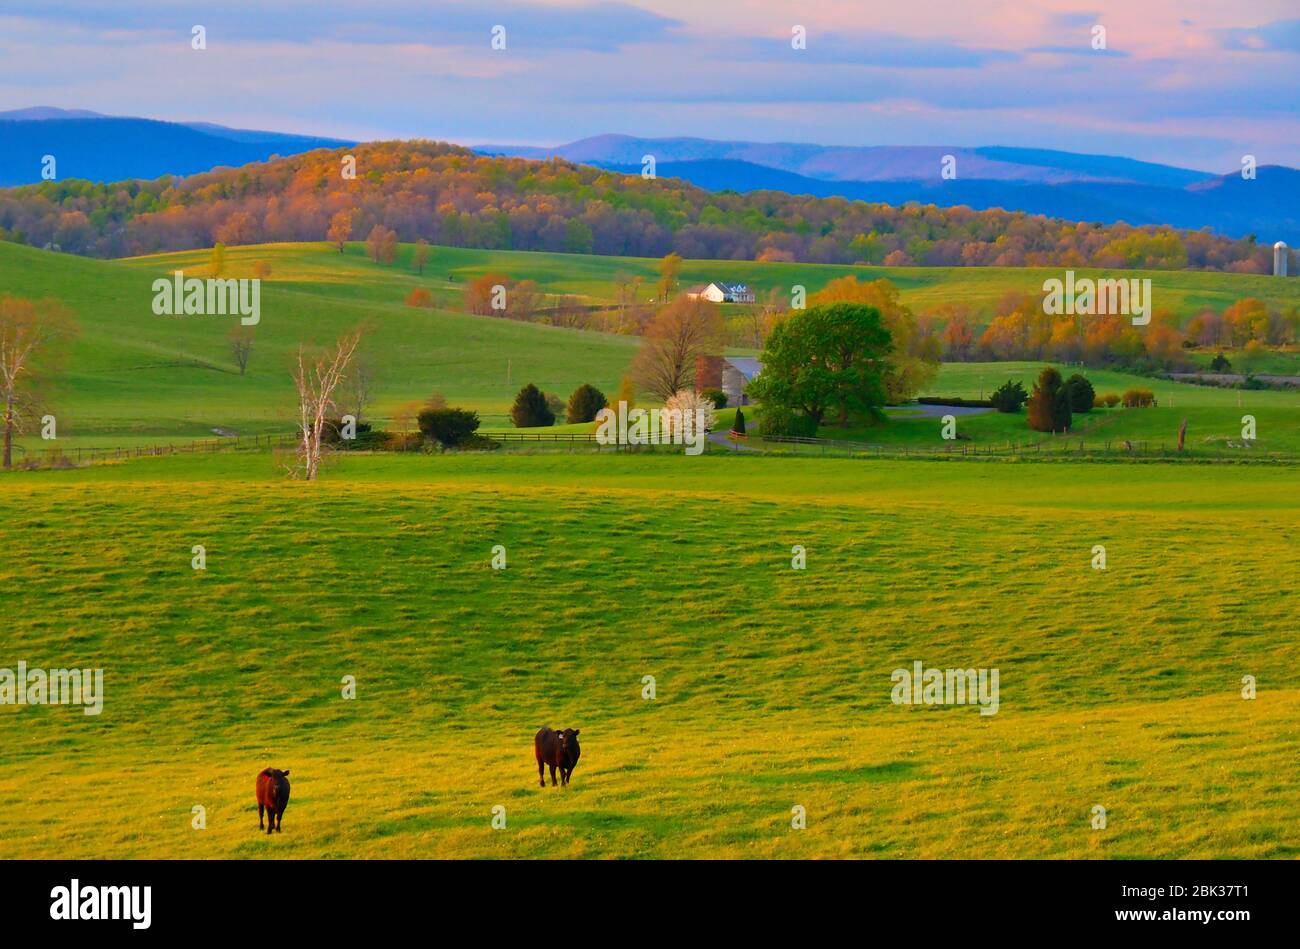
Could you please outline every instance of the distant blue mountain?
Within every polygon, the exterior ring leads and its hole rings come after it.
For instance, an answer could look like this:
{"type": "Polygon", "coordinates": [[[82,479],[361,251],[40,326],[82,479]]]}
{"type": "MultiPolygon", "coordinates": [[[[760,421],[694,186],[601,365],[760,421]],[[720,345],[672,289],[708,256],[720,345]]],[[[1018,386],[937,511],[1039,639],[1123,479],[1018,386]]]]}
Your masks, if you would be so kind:
{"type": "Polygon", "coordinates": [[[54,155],[58,179],[80,178],[95,181],[113,181],[136,178],[151,179],[167,174],[188,175],[221,166],[237,166],[321,148],[335,148],[356,143],[335,139],[228,128],[204,123],[171,123],[145,119],[98,116],[94,113],[40,107],[0,113],[0,187],[40,182],[43,156],[54,155]]]}
{"type": "MultiPolygon", "coordinates": [[[[1104,181],[1084,181],[1054,185],[1006,181],[957,180],[924,182],[896,181],[826,181],[736,160],[657,162],[656,173],[659,178],[679,178],[706,190],[746,192],[768,190],[822,197],[835,196],[894,205],[917,202],[945,207],[964,205],[977,210],[1000,208],[1076,221],[1163,225],[1191,229],[1207,227],[1232,238],[1254,233],[1262,241],[1283,240],[1294,246],[1300,242],[1300,171],[1280,166],[1260,166],[1255,180],[1244,180],[1237,174],[1202,179],[1185,187],[1164,186],[1104,181]]],[[[639,175],[642,166],[594,163],[614,171],[639,175]]]]}
{"type": "Polygon", "coordinates": [[[965,205],[979,210],[998,208],[1079,221],[1163,225],[1193,229],[1208,228],[1232,238],[1254,234],[1262,241],[1300,242],[1300,171],[1279,166],[1261,167],[1253,180],[1112,156],[1086,155],[1054,150],[996,146],[975,148],[869,146],[865,147],[824,146],[790,143],[757,143],[686,138],[654,139],[605,134],[554,148],[481,146],[479,152],[534,158],[556,156],[625,173],[640,174],[644,155],[654,155],[658,177],[677,177],[708,190],[772,190],[823,197],[834,196],[898,205],[912,201],[946,207],[965,205]],[[957,178],[944,181],[939,172],[944,155],[955,157],[957,178]]]}
{"type": "Polygon", "coordinates": [[[640,165],[645,155],[653,155],[658,164],[728,160],[745,162],[820,180],[839,181],[940,181],[941,164],[946,156],[954,157],[959,179],[1061,184],[1082,181],[1105,181],[1178,187],[1215,177],[1208,172],[1112,156],[1082,154],[1053,150],[997,146],[974,148],[951,146],[828,146],[804,143],[769,143],[691,138],[645,138],[607,133],[551,148],[524,146],[478,146],[476,151],[540,159],[554,155],[576,162],[595,165],[640,165]]]}

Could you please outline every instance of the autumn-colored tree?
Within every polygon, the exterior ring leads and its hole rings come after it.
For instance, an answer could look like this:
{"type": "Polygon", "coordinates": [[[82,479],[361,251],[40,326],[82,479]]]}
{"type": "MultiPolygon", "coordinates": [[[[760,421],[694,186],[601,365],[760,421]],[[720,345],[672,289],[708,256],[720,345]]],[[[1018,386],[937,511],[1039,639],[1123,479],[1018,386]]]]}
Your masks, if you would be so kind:
{"type": "Polygon", "coordinates": [[[463,292],[464,305],[466,312],[478,315],[504,315],[509,304],[509,287],[512,282],[510,277],[502,273],[492,272],[473,279],[467,283],[463,292]]]}
{"type": "Polygon", "coordinates": [[[618,392],[615,400],[616,404],[622,402],[629,410],[635,406],[637,392],[635,383],[630,375],[624,375],[621,380],[618,392]]]}
{"type": "Polygon", "coordinates": [[[408,294],[405,299],[405,305],[412,307],[426,308],[432,306],[432,295],[429,289],[421,287],[414,287],[408,294]]]}
{"type": "Polygon", "coordinates": [[[390,265],[396,260],[397,244],[397,235],[393,230],[381,224],[376,224],[369,233],[366,243],[367,247],[367,252],[372,261],[386,265],[390,265]]]}
{"type": "Polygon", "coordinates": [[[230,245],[239,245],[256,243],[258,238],[258,226],[257,221],[249,211],[240,210],[231,214],[213,229],[213,235],[215,242],[230,245]]]}
{"type": "Polygon", "coordinates": [[[974,330],[972,318],[968,308],[957,304],[947,304],[940,308],[938,315],[943,321],[942,339],[947,358],[952,361],[967,361],[970,357],[974,341],[974,330]]]}
{"type": "Polygon", "coordinates": [[[327,240],[335,245],[340,253],[344,251],[346,243],[351,237],[354,221],[354,216],[352,210],[339,210],[331,218],[327,233],[327,240]]]}
{"type": "Polygon", "coordinates": [[[542,307],[543,295],[537,283],[529,278],[515,282],[508,280],[506,298],[506,315],[512,319],[527,321],[534,319],[542,307]]]}
{"type": "Polygon", "coordinates": [[[225,245],[218,241],[213,247],[209,257],[208,268],[208,273],[209,277],[214,278],[223,277],[225,270],[225,245]]]}
{"type": "Polygon", "coordinates": [[[1232,344],[1239,349],[1252,339],[1267,341],[1270,321],[1267,305],[1257,298],[1247,297],[1233,303],[1223,312],[1223,318],[1229,331],[1232,344]]]}
{"type": "Polygon", "coordinates": [[[66,345],[76,336],[77,328],[70,312],[61,302],[51,299],[36,301],[0,295],[0,399],[3,403],[3,466],[7,469],[12,466],[13,435],[26,429],[27,420],[38,417],[44,385],[56,374],[66,353],[66,345]]]}
{"type": "Polygon", "coordinates": [[[661,259],[658,269],[659,274],[658,295],[660,302],[667,302],[672,295],[676,293],[679,283],[679,275],[683,257],[673,251],[661,259]]]}
{"type": "Polygon", "coordinates": [[[259,259],[253,262],[252,270],[255,278],[260,280],[264,280],[270,277],[272,273],[272,267],[265,259],[259,259]]]}
{"type": "Polygon", "coordinates": [[[418,275],[422,275],[425,267],[430,259],[430,248],[428,243],[425,239],[421,238],[416,241],[413,251],[412,258],[412,263],[415,270],[418,275]]]}
{"type": "Polygon", "coordinates": [[[697,357],[720,352],[726,325],[717,306],[709,301],[681,296],[661,308],[646,330],[641,347],[633,359],[631,375],[639,389],[665,401],[677,391],[692,388],[697,357]]]}

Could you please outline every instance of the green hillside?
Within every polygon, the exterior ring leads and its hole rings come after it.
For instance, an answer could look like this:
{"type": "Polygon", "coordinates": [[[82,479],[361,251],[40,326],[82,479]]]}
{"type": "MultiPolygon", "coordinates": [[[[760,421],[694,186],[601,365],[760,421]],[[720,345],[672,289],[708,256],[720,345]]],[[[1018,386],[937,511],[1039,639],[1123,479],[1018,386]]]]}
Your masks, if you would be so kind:
{"type": "Polygon", "coordinates": [[[633,339],[404,306],[403,299],[414,279],[371,264],[358,251],[342,256],[319,247],[242,248],[230,251],[228,276],[248,276],[252,258],[269,260],[274,272],[262,285],[261,318],[247,375],[241,378],[224,340],[236,320],[231,317],[159,317],[152,312],[152,280],[180,267],[200,276],[208,254],[125,263],[103,262],[0,243],[0,293],[62,299],[73,311],[83,332],[69,363],[65,391],[57,402],[63,435],[116,443],[135,437],[151,441],[209,436],[213,425],[248,433],[291,429],[294,398],[288,369],[300,339],[328,342],[347,329],[363,323],[368,327],[364,357],[376,372],[380,413],[401,402],[425,398],[436,389],[489,415],[503,416],[519,386],[528,381],[564,395],[586,381],[613,391],[636,346],[633,339]]]}
{"type": "MultiPolygon", "coordinates": [[[[128,444],[209,437],[214,427],[245,433],[288,430],[294,399],[287,370],[299,340],[327,341],[361,322],[369,328],[365,357],[377,378],[373,416],[385,418],[398,406],[441,390],[450,400],[479,410],[486,428],[508,424],[506,413],[516,390],[527,381],[563,397],[585,381],[612,393],[638,344],[634,338],[466,315],[460,311],[465,282],[489,272],[536,281],[545,293],[578,295],[594,305],[611,302],[617,275],[642,276],[651,295],[658,262],[650,259],[435,248],[423,277],[411,272],[411,245],[403,245],[396,267],[378,266],[354,243],[343,255],[323,244],[282,244],[228,248],[226,276],[251,276],[257,260],[271,267],[262,289],[262,315],[247,376],[239,376],[224,338],[236,321],[223,317],[160,317],[152,314],[152,281],[177,269],[204,276],[210,252],[189,252],[105,262],[0,242],[0,292],[61,299],[72,309],[82,328],[63,390],[52,400],[65,444],[128,444]],[[416,286],[430,289],[437,308],[412,308],[402,302],[416,286]]],[[[748,282],[760,290],[805,285],[811,293],[838,276],[887,277],[900,286],[904,300],[920,313],[943,302],[961,302],[988,309],[1009,290],[1035,293],[1051,269],[961,268],[872,268],[735,261],[685,261],[682,284],[719,280],[748,282]]],[[[1300,281],[1216,273],[1151,271],[1133,274],[1152,277],[1157,306],[1173,306],[1186,316],[1203,304],[1221,307],[1250,294],[1282,307],[1300,302],[1300,281]]],[[[976,395],[978,373],[995,386],[1003,367],[945,366],[934,393],[976,395]]],[[[1207,400],[1235,411],[1237,393],[1178,386],[1188,401],[1207,400]]],[[[975,421],[970,431],[1004,439],[1013,420],[975,421]]],[[[1250,405],[1293,404],[1295,398],[1275,393],[1245,393],[1250,405]]],[[[910,439],[907,424],[893,431],[869,433],[871,440],[910,439]]],[[[1112,384],[1120,389],[1140,381],[1122,376],[1112,384]]]]}

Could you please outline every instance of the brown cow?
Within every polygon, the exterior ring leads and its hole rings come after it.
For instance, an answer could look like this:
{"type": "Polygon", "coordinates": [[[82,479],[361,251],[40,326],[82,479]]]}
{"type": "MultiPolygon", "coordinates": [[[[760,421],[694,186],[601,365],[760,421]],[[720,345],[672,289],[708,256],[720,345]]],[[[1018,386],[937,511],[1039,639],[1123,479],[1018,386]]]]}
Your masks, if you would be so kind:
{"type": "Polygon", "coordinates": [[[576,729],[553,730],[544,726],[535,737],[535,754],[538,766],[540,786],[545,787],[544,767],[550,765],[551,785],[556,786],[556,767],[560,768],[561,783],[567,785],[580,756],[580,749],[577,737],[580,731],[576,729]]]}
{"type": "Polygon", "coordinates": [[[268,767],[257,776],[256,785],[256,794],[259,812],[259,829],[263,828],[263,812],[269,814],[269,820],[265,828],[269,836],[272,831],[280,832],[282,816],[290,798],[290,783],[288,779],[289,770],[279,770],[268,767]]]}

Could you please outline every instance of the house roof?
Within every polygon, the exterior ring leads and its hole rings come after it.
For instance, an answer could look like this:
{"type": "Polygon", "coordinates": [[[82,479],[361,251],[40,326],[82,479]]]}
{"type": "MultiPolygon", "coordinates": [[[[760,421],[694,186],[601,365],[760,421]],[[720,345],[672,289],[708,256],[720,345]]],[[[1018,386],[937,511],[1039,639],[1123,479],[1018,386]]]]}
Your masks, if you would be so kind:
{"type": "Polygon", "coordinates": [[[758,359],[750,357],[724,357],[724,361],[729,364],[744,376],[747,381],[752,379],[762,370],[762,364],[758,359]]]}

